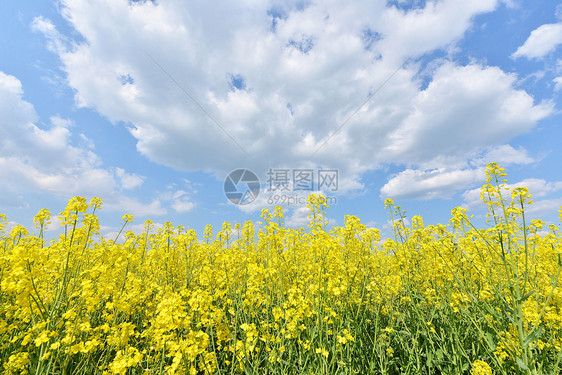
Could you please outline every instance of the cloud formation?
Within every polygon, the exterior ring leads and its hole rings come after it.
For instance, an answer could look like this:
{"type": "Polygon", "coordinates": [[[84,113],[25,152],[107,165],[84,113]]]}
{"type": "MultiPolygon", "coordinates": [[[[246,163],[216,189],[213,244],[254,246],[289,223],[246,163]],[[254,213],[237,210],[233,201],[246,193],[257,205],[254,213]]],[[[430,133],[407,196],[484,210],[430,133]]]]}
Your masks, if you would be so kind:
{"type": "Polygon", "coordinates": [[[483,177],[485,172],[481,169],[475,170],[469,169],[448,171],[443,169],[439,169],[427,171],[407,169],[388,181],[381,189],[381,198],[409,199],[413,198],[420,199],[445,198],[449,198],[453,195],[460,189],[468,187],[483,177]]]}
{"type": "Polygon", "coordinates": [[[562,42],[562,23],[549,24],[545,24],[532,31],[527,40],[517,50],[512,56],[514,58],[525,57],[529,59],[540,59],[549,53],[553,52],[562,42]]]}
{"type": "Polygon", "coordinates": [[[33,105],[23,99],[23,90],[21,82],[14,76],[0,72],[0,154],[0,186],[3,193],[0,202],[3,207],[25,207],[25,200],[22,194],[28,191],[48,193],[66,200],[72,195],[78,194],[90,197],[102,195],[105,199],[105,208],[109,210],[126,211],[134,214],[147,215],[159,215],[166,212],[158,200],[146,205],[119,192],[124,189],[130,189],[140,186],[143,180],[142,176],[131,174],[120,168],[107,169],[102,167],[101,159],[91,150],[91,143],[82,133],[79,138],[83,144],[72,142],[72,121],[58,117],[51,118],[49,125],[40,125],[33,105]]]}
{"type": "MultiPolygon", "coordinates": [[[[549,182],[543,179],[529,178],[512,184],[506,184],[506,189],[502,191],[504,198],[509,201],[511,197],[510,193],[514,188],[521,187],[527,187],[532,197],[533,203],[525,209],[526,214],[530,214],[532,218],[539,218],[558,210],[562,205],[562,198],[547,198],[552,194],[562,190],[562,181],[549,182]]],[[[481,208],[486,207],[480,197],[481,193],[480,188],[465,191],[462,196],[464,201],[463,206],[470,209],[481,208]]]]}
{"type": "MultiPolygon", "coordinates": [[[[423,7],[407,10],[383,1],[360,1],[352,3],[287,1],[196,3],[176,0],[136,2],[108,0],[93,2],[66,0],[60,2],[63,16],[82,38],[74,41],[62,37],[48,19],[36,18],[33,28],[45,34],[49,48],[58,54],[78,106],[92,108],[115,123],[125,123],[137,141],[137,150],[151,160],[181,171],[201,170],[214,173],[220,180],[232,169],[247,167],[259,173],[271,167],[306,168],[326,167],[340,169],[341,192],[362,189],[361,174],[389,164],[405,165],[408,169],[388,182],[385,192],[402,180],[419,183],[422,197],[436,197],[446,191],[457,191],[476,178],[479,170],[469,168],[469,161],[478,153],[504,145],[515,136],[526,133],[554,110],[550,103],[536,103],[528,93],[515,87],[516,76],[495,67],[472,63],[462,65],[446,60],[432,70],[426,87],[420,77],[420,58],[437,50],[451,50],[471,27],[475,16],[495,10],[498,0],[468,0],[460,8],[455,0],[427,1],[423,7]],[[363,102],[361,110],[351,117],[363,102]]],[[[190,207],[177,203],[180,212],[190,207]]],[[[413,189],[400,194],[415,196],[413,189]]]]}

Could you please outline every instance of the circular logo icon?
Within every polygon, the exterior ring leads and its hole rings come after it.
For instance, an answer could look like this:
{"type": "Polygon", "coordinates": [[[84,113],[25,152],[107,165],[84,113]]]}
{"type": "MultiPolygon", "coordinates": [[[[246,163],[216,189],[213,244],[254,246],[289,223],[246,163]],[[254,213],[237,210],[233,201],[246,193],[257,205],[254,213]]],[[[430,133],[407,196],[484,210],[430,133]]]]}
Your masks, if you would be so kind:
{"type": "Polygon", "coordinates": [[[260,182],[256,174],[250,170],[246,169],[238,169],[231,172],[226,178],[224,182],[224,192],[229,201],[237,205],[244,205],[252,203],[259,195],[260,187],[260,182]]]}

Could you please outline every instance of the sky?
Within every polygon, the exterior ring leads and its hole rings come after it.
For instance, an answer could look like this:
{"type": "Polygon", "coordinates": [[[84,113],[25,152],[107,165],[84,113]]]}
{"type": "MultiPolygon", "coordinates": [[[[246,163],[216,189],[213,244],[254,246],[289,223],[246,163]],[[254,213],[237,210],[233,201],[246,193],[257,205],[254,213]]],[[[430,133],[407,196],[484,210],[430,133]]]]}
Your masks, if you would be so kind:
{"type": "MultiPolygon", "coordinates": [[[[330,225],[343,226],[345,215],[357,215],[366,226],[389,229],[384,200],[390,197],[407,211],[408,217],[421,214],[427,224],[446,223],[454,206],[464,206],[479,221],[487,211],[479,200],[486,164],[494,161],[506,169],[509,186],[527,186],[535,199],[528,211],[529,217],[556,224],[562,203],[562,4],[558,1],[484,0],[438,0],[279,1],[275,0],[203,1],[163,0],[146,1],[108,0],[0,1],[0,213],[5,213],[12,228],[17,223],[31,228],[33,215],[45,207],[56,217],[72,196],[101,197],[104,202],[100,215],[102,236],[110,237],[119,231],[124,213],[134,215],[134,224],[127,229],[139,232],[148,218],[159,226],[168,221],[195,230],[201,235],[207,223],[218,229],[225,222],[259,221],[262,208],[284,207],[286,226],[298,227],[307,225],[306,196],[321,191],[329,200],[328,220],[330,225]]],[[[54,234],[61,230],[55,219],[49,228],[54,234]]]]}

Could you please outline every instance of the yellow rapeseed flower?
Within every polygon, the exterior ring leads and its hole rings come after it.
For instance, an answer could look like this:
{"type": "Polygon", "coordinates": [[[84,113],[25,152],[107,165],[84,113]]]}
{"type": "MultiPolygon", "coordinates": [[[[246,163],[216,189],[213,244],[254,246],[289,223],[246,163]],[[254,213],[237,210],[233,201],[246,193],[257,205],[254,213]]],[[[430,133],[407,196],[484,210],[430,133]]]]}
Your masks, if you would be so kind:
{"type": "Polygon", "coordinates": [[[471,371],[471,375],[491,375],[493,374],[491,368],[488,363],[485,362],[480,360],[477,360],[473,362],[471,371]]]}

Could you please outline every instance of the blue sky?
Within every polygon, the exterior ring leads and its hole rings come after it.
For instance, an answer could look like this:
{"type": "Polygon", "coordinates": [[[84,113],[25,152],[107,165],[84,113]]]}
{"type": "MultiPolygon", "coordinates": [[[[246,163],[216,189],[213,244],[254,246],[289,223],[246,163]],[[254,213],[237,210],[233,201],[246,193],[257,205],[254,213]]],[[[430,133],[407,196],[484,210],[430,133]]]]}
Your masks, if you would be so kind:
{"type": "MultiPolygon", "coordinates": [[[[341,225],[346,214],[356,215],[369,226],[388,227],[384,199],[389,196],[408,211],[409,218],[420,213],[427,223],[447,222],[452,208],[463,205],[478,218],[485,214],[477,199],[486,163],[497,162],[507,170],[510,184],[528,186],[535,199],[528,215],[558,224],[557,212],[562,205],[561,97],[562,89],[562,4],[557,1],[480,0],[454,1],[288,1],[186,2],[178,0],[143,1],[109,0],[91,2],[61,1],[0,2],[0,212],[7,214],[11,227],[17,223],[30,227],[34,214],[43,207],[57,215],[72,196],[103,197],[102,235],[111,236],[118,232],[122,214],[133,213],[137,232],[146,218],[202,231],[207,223],[219,228],[223,221],[259,220],[260,209],[284,200],[287,226],[306,226],[306,206],[302,204],[310,190],[298,190],[292,177],[286,181],[278,176],[312,170],[312,191],[321,190],[334,201],[327,215],[332,224],[341,225]],[[258,176],[262,188],[257,198],[245,206],[230,203],[223,190],[225,178],[232,170],[249,169],[258,176]],[[338,186],[319,186],[318,173],[336,169],[338,186]],[[267,171],[278,175],[271,182],[280,189],[268,192],[267,171]]],[[[235,185],[243,192],[245,183],[235,185]]]]}

